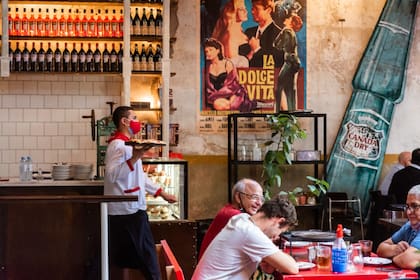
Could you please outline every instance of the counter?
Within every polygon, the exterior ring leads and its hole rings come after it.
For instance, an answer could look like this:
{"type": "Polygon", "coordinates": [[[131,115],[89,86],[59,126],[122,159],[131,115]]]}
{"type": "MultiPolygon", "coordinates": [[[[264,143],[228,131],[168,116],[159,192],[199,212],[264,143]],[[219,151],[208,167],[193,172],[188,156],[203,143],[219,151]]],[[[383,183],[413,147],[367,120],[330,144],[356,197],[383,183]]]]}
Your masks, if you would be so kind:
{"type": "Polygon", "coordinates": [[[107,235],[101,237],[101,220],[107,229],[107,219],[101,219],[101,213],[107,209],[99,204],[103,202],[129,200],[137,200],[137,196],[111,196],[103,195],[103,181],[78,181],[74,180],[62,181],[54,181],[46,180],[42,181],[20,182],[16,180],[9,181],[0,183],[0,245],[0,280],[17,279],[100,279],[103,258],[101,258],[101,239],[107,242],[107,235]]]}

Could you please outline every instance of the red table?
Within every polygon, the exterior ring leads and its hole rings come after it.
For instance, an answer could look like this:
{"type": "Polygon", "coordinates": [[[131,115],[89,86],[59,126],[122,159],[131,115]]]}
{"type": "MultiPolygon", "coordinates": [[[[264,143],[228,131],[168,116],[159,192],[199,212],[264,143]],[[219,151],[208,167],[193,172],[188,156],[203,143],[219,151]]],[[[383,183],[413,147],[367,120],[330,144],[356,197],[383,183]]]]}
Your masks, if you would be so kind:
{"type": "MultiPolygon", "coordinates": [[[[309,270],[301,271],[295,275],[283,275],[283,280],[293,280],[320,279],[331,280],[329,279],[342,280],[353,280],[360,279],[381,280],[388,279],[388,271],[377,271],[375,266],[364,266],[363,271],[359,272],[334,273],[333,272],[319,271],[315,268],[309,270]]],[[[407,278],[417,278],[417,273],[412,270],[403,270],[407,278]]],[[[395,267],[391,265],[392,266],[382,266],[385,267],[395,267]]]]}

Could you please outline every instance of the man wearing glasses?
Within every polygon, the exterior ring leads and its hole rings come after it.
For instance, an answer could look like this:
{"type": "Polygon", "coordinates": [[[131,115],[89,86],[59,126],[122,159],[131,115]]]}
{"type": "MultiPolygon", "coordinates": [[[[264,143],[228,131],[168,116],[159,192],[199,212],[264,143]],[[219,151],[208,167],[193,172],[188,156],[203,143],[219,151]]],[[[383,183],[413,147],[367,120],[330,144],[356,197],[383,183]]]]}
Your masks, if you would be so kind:
{"type": "Polygon", "coordinates": [[[201,244],[199,255],[199,260],[206,249],[211,242],[227,223],[232,216],[242,213],[247,213],[251,215],[255,214],[264,202],[263,191],[260,184],[252,179],[245,178],[238,181],[232,188],[232,202],[224,206],[217,214],[206,233],[201,244]]]}
{"type": "Polygon", "coordinates": [[[391,258],[396,265],[405,269],[414,269],[420,264],[420,211],[420,185],[416,185],[410,189],[407,195],[405,210],[409,221],[406,223],[388,239],[379,244],[377,251],[378,256],[382,257],[391,258]]]}

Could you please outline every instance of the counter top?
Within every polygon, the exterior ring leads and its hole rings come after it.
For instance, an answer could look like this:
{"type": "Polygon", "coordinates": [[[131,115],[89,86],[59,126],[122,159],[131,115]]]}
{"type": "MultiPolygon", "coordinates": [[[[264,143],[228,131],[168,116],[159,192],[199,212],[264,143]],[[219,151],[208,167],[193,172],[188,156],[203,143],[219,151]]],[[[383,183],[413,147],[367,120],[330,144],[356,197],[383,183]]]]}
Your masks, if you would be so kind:
{"type": "Polygon", "coordinates": [[[86,187],[93,186],[103,186],[103,180],[61,180],[63,181],[57,180],[43,180],[39,181],[35,180],[29,181],[21,181],[17,178],[12,178],[7,181],[0,181],[0,187],[29,187],[52,186],[88,186],[86,187]]]}

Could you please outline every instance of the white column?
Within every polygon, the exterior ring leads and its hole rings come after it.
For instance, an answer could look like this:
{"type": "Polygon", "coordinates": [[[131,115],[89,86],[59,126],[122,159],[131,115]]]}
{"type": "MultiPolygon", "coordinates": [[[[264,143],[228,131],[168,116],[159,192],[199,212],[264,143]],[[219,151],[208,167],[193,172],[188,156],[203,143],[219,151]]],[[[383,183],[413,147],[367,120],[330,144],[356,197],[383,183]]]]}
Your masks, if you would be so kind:
{"type": "Polygon", "coordinates": [[[107,203],[103,202],[101,204],[100,202],[101,224],[101,279],[104,280],[108,280],[109,278],[109,271],[108,250],[108,218],[107,203]]]}

